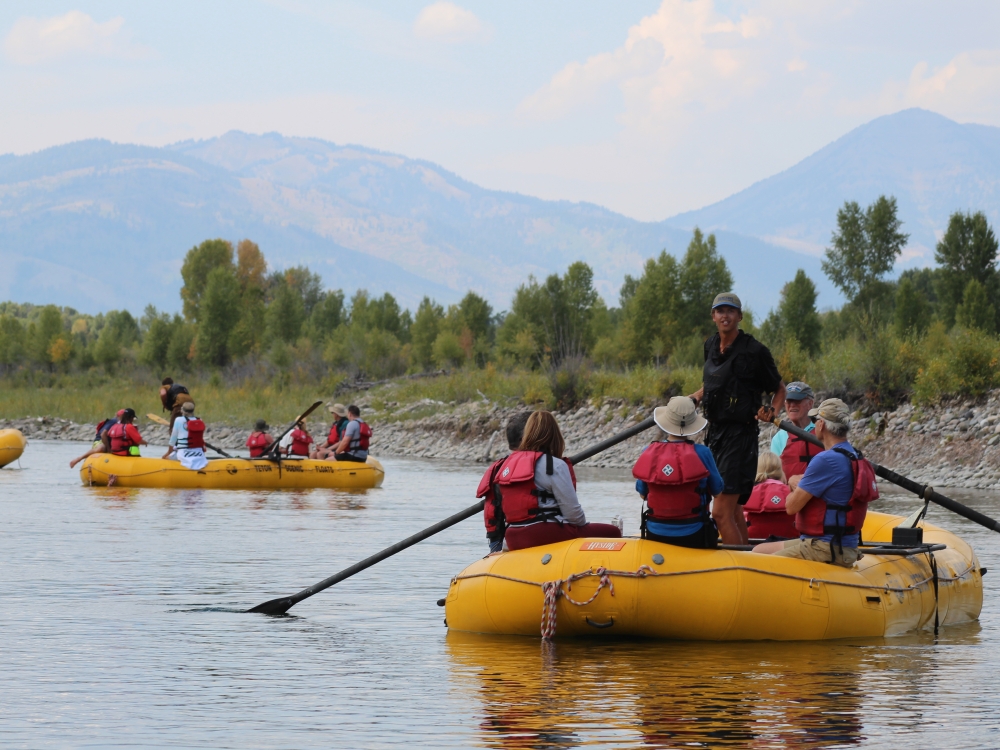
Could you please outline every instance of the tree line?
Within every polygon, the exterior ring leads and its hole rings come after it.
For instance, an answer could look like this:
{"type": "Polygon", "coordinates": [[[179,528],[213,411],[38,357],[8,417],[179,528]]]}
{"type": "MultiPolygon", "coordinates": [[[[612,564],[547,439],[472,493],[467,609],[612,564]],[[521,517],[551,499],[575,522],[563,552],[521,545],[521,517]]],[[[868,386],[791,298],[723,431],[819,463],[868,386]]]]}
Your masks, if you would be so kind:
{"type": "MultiPolygon", "coordinates": [[[[414,311],[403,309],[393,295],[324,289],[320,276],[303,266],[272,270],[259,246],[247,238],[236,245],[221,239],[207,240],[187,251],[182,268],[182,313],[170,315],[149,306],[138,320],[126,310],[92,316],[53,306],[0,303],[0,367],[7,376],[102,370],[115,374],[143,366],[157,373],[255,366],[314,380],[332,369],[346,377],[383,378],[441,368],[480,368],[561,370],[587,368],[626,370],[640,365],[672,369],[701,367],[704,340],[715,330],[708,312],[715,293],[733,288],[733,278],[713,236],[696,229],[682,258],[663,252],[647,261],[639,276],[626,276],[616,305],[609,307],[595,290],[592,268],[580,261],[542,280],[530,277],[516,289],[507,311],[498,312],[474,290],[448,307],[425,296],[414,311]]],[[[983,213],[955,213],[935,251],[936,267],[905,271],[897,281],[887,279],[907,242],[894,198],[883,196],[865,208],[852,201],[842,206],[821,268],[848,300],[839,310],[818,311],[815,284],[801,268],[781,292],[780,302],[758,326],[747,309],[743,327],[771,346],[787,379],[804,378],[829,391],[865,393],[875,400],[893,400],[913,390],[924,398],[952,392],[979,392],[994,385],[1000,312],[996,238],[983,213]]]]}

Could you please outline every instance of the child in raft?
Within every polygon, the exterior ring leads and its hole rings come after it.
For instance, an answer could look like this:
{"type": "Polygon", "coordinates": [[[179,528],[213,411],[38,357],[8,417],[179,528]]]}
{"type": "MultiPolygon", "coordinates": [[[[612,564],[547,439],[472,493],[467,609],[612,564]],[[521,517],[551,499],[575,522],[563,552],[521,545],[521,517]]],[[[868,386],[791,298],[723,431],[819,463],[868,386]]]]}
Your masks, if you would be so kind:
{"type": "Polygon", "coordinates": [[[667,405],[654,409],[654,421],[661,431],[661,439],[646,447],[633,468],[637,491],[649,507],[642,515],[642,537],[688,548],[716,549],[718,543],[718,532],[709,512],[711,497],[723,491],[724,483],[711,451],[707,446],[694,443],[691,439],[707,426],[707,420],[697,413],[694,402],[689,397],[673,397],[667,405]]]}
{"type": "Polygon", "coordinates": [[[528,418],[519,448],[506,459],[497,474],[496,482],[501,494],[501,507],[508,526],[505,535],[506,548],[513,550],[549,544],[576,538],[596,537],[619,538],[622,532],[614,524],[588,523],[577,496],[575,476],[571,464],[563,458],[565,443],[555,418],[549,411],[536,411],[528,418]]]}
{"type": "Polygon", "coordinates": [[[786,508],[786,500],[791,488],[787,485],[780,456],[770,451],[765,451],[759,456],[754,488],[744,509],[751,539],[774,541],[780,539],[795,539],[800,535],[794,525],[794,516],[788,514],[786,508]]]}

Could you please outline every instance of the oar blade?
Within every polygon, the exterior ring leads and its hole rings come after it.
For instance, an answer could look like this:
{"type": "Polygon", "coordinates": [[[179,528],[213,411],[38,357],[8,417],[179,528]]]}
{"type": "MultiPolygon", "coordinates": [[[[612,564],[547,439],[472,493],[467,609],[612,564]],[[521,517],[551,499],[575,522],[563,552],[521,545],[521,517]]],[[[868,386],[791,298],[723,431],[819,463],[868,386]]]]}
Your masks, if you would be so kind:
{"type": "Polygon", "coordinates": [[[271,616],[281,616],[286,614],[287,612],[295,603],[292,598],[287,596],[268,601],[246,610],[246,613],[259,613],[271,616]]]}

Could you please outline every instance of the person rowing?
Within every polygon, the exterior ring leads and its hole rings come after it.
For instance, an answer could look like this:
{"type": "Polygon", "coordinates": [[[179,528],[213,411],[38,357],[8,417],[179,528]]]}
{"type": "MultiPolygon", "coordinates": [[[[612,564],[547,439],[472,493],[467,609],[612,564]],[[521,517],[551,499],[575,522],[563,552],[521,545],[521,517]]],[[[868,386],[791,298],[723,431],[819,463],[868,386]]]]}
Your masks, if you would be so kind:
{"type": "Polygon", "coordinates": [[[722,492],[714,497],[712,515],[724,544],[746,544],[749,538],[741,505],[746,503],[752,491],[757,469],[759,422],[769,422],[784,404],[785,387],[769,349],[738,327],[743,318],[741,300],[735,293],[719,293],[713,301],[712,318],[718,331],[704,343],[703,387],[689,397],[697,404],[701,403],[709,424],[705,442],[711,450],[725,484],[722,492]],[[765,393],[774,393],[769,407],[760,406],[765,393]]]}

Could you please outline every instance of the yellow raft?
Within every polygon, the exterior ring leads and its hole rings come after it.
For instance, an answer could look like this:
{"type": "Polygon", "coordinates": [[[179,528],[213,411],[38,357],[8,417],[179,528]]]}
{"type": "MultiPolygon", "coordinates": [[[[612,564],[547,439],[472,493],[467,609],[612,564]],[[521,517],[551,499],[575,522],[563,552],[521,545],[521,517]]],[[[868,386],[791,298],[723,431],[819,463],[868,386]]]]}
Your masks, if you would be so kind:
{"type": "MultiPolygon", "coordinates": [[[[982,571],[971,547],[954,534],[924,523],[924,544],[946,546],[938,551],[898,555],[867,552],[852,570],[822,563],[730,550],[693,550],[642,539],[580,539],[489,556],[471,565],[452,580],[446,602],[446,621],[451,630],[512,635],[638,637],[685,640],[813,640],[896,635],[916,630],[976,621],[983,605],[982,571]]],[[[862,537],[870,544],[888,543],[901,517],[869,512],[862,537]]]]}
{"type": "Polygon", "coordinates": [[[366,462],[339,462],[304,459],[284,459],[280,462],[260,459],[211,459],[205,468],[197,471],[185,468],[177,461],[152,458],[118,456],[107,454],[96,454],[85,459],[80,468],[81,479],[85,485],[154,488],[208,489],[295,489],[318,488],[345,489],[367,489],[381,486],[384,478],[384,466],[376,459],[370,456],[366,462]]]}
{"type": "Polygon", "coordinates": [[[27,444],[27,440],[21,431],[14,429],[4,429],[0,431],[0,468],[1,468],[17,460],[22,454],[27,444]]]}

